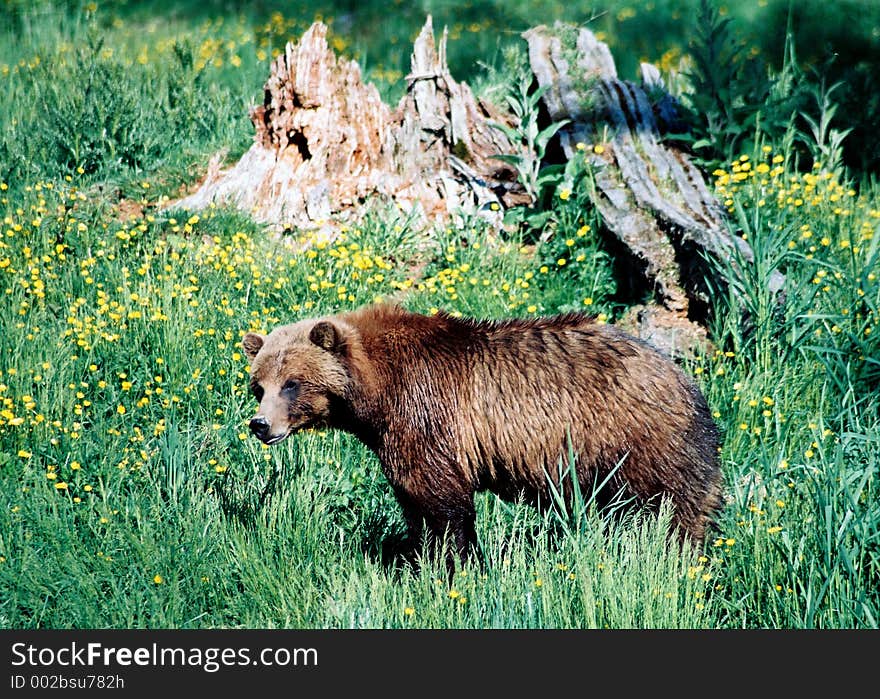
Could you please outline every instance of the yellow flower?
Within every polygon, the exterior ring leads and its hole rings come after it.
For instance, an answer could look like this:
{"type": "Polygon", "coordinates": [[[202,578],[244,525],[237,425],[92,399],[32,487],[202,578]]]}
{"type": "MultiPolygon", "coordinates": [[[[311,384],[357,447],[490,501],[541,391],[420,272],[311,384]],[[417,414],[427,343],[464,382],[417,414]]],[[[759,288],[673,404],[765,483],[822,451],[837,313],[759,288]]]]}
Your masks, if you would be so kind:
{"type": "Polygon", "coordinates": [[[563,201],[567,201],[570,198],[571,194],[571,190],[568,188],[562,188],[559,194],[559,198],[563,200],[563,201]]]}
{"type": "Polygon", "coordinates": [[[126,409],[124,406],[120,405],[117,408],[116,412],[120,415],[124,415],[126,413],[126,409]]]}
{"type": "Polygon", "coordinates": [[[415,610],[411,607],[406,607],[404,610],[404,614],[407,616],[411,616],[414,615],[415,610]]]}
{"type": "Polygon", "coordinates": [[[153,582],[157,585],[162,584],[164,581],[163,577],[159,574],[156,574],[153,578],[153,582]]]}
{"type": "Polygon", "coordinates": [[[603,154],[605,150],[603,146],[600,144],[596,144],[593,148],[593,152],[598,155],[599,155],[603,154]]]}
{"type": "Polygon", "coordinates": [[[26,459],[31,457],[32,453],[23,449],[20,449],[17,454],[20,458],[26,459]]]}
{"type": "Polygon", "coordinates": [[[65,482],[59,482],[55,484],[55,488],[58,490],[67,490],[68,486],[69,485],[65,482]]]}

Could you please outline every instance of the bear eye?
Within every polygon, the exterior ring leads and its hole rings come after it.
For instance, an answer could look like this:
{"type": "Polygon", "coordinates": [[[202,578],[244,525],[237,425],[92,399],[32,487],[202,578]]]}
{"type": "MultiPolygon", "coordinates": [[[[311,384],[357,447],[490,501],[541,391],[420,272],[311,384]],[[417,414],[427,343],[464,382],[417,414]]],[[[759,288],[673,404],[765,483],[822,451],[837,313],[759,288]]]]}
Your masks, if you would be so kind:
{"type": "Polygon", "coordinates": [[[261,402],[264,394],[264,388],[258,384],[251,385],[251,390],[255,398],[259,402],[261,402]]]}
{"type": "Polygon", "coordinates": [[[294,380],[287,380],[282,387],[281,392],[287,395],[292,398],[299,390],[300,385],[298,381],[294,380]]]}

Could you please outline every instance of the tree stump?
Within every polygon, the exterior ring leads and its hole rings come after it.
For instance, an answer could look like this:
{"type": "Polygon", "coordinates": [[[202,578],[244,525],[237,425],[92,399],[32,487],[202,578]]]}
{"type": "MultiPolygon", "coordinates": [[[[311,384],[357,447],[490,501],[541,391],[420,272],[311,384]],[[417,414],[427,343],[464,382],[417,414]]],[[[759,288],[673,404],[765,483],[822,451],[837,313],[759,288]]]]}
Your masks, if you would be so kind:
{"type": "Polygon", "coordinates": [[[503,134],[489,125],[492,120],[510,124],[509,118],[486,102],[476,99],[467,84],[454,81],[446,64],[446,31],[437,49],[429,16],[413,48],[411,73],[407,77],[407,92],[394,112],[382,102],[374,85],[364,84],[358,63],[337,57],[327,45],[327,27],[319,22],[312,25],[297,44],[287,44],[285,51],[273,61],[262,104],[250,110],[256,133],[253,145],[233,167],[225,171],[214,169],[195,193],[172,204],[176,207],[199,210],[213,202],[234,205],[250,213],[255,219],[281,228],[316,227],[332,219],[357,214],[359,205],[371,196],[395,203],[408,212],[414,209],[429,221],[468,211],[485,211],[499,217],[501,208],[524,202],[524,193],[512,168],[491,156],[516,151],[503,134]]]}
{"type": "Polygon", "coordinates": [[[594,199],[605,229],[612,236],[615,252],[627,262],[627,275],[634,287],[652,291],[656,304],[634,306],[619,324],[674,355],[688,355],[705,343],[705,328],[692,320],[705,320],[710,296],[705,280],[713,276],[705,255],[729,258],[735,245],[746,261],[754,256],[745,241],[728,233],[723,209],[708,189],[701,173],[683,150],[663,142],[658,122],[668,125],[676,121],[675,102],[666,92],[656,67],[642,63],[640,84],[619,79],[611,52],[590,30],[557,23],[552,29],[542,25],[525,32],[531,68],[539,86],[547,88],[542,97],[550,121],[569,120],[557,135],[566,159],[580,155],[577,144],[586,144],[585,154],[593,169],[598,196],[594,199]]]}

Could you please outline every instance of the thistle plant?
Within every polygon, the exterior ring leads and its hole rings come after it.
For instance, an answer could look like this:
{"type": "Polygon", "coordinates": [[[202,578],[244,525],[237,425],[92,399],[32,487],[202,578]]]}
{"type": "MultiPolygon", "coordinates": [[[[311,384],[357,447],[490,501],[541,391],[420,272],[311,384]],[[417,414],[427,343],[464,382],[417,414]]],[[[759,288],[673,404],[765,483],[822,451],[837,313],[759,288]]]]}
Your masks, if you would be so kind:
{"type": "Polygon", "coordinates": [[[544,189],[547,185],[558,181],[558,173],[541,167],[549,143],[558,130],[567,124],[568,119],[552,123],[543,129],[539,129],[539,101],[549,86],[545,86],[530,93],[530,76],[524,74],[504,99],[518,122],[514,127],[493,121],[490,125],[504,133],[513,144],[520,146],[520,152],[512,154],[497,154],[495,158],[514,166],[519,180],[534,204],[539,202],[544,189]]]}

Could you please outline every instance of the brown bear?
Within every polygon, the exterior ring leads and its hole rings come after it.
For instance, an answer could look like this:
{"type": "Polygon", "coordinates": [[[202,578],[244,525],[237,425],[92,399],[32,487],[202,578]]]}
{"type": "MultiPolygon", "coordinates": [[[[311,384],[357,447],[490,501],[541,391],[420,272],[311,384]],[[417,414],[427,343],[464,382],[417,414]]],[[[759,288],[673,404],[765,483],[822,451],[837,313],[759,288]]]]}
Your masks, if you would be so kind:
{"type": "Polygon", "coordinates": [[[663,496],[671,499],[678,532],[699,544],[721,500],[717,429],[701,391],[673,362],[643,342],[583,314],[498,321],[463,320],[444,313],[426,317],[396,306],[379,305],[278,327],[266,336],[247,332],[242,343],[250,362],[252,391],[260,407],[249,427],[265,444],[275,444],[298,430],[319,427],[338,428],[354,434],[377,455],[413,534],[450,535],[460,557],[465,558],[476,541],[474,492],[488,490],[507,500],[522,498],[539,506],[548,504],[560,487],[561,463],[568,463],[569,447],[575,452],[578,481],[586,494],[606,478],[638,502],[656,505],[663,496]]]}

